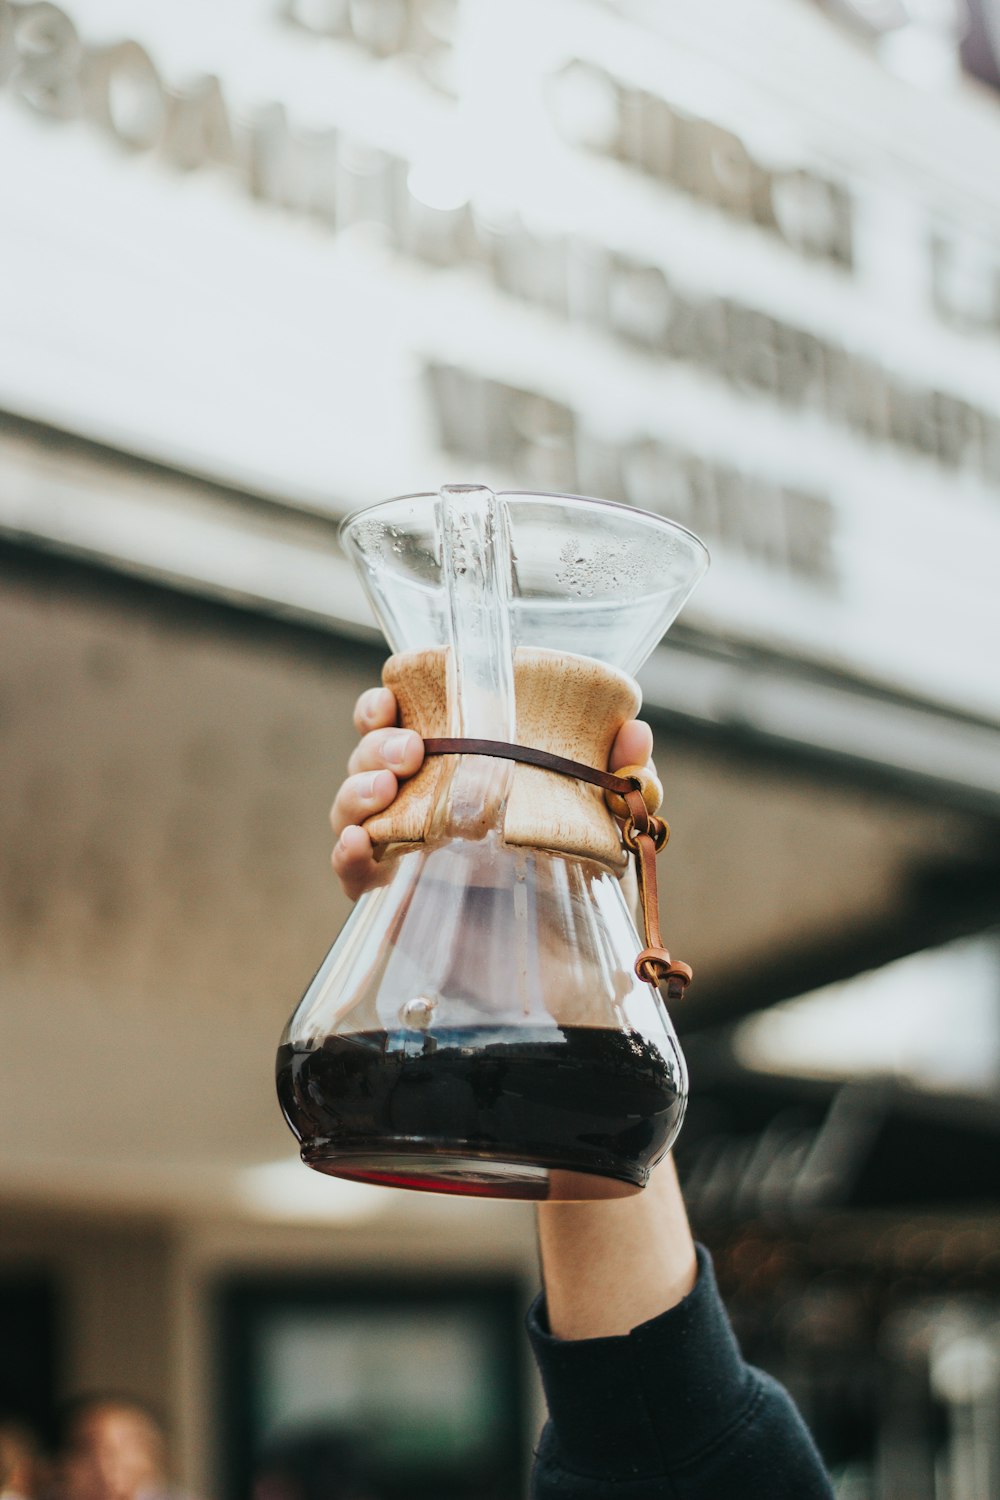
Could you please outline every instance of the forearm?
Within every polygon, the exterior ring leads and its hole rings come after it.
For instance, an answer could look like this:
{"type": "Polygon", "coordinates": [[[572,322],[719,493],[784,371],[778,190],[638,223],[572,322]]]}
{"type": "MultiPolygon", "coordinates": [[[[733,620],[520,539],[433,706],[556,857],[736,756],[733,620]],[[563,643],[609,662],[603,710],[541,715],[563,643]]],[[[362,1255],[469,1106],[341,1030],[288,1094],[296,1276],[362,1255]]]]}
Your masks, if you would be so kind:
{"type": "Polygon", "coordinates": [[[538,1211],[539,1239],[549,1327],[555,1337],[572,1340],[623,1334],[679,1303],[692,1290],[697,1274],[695,1251],[672,1157],[657,1166],[646,1190],[630,1198],[598,1202],[542,1204],[538,1211]]]}
{"type": "Polygon", "coordinates": [[[534,1471],[532,1493],[536,1500],[608,1500],[626,1492],[651,1500],[712,1500],[738,1494],[745,1500],[831,1500],[832,1490],[812,1441],[785,1390],[743,1361],[717,1292],[708,1256],[696,1254],[671,1159],[657,1169],[647,1190],[634,1198],[609,1202],[541,1205],[538,1216],[546,1297],[533,1308],[528,1324],[550,1411],[534,1471]]]}
{"type": "MultiPolygon", "coordinates": [[[[832,1488],[806,1428],[784,1389],[742,1359],[717,1291],[709,1257],[702,1251],[692,1291],[622,1335],[567,1338],[554,1335],[545,1301],[540,1299],[529,1316],[529,1330],[551,1413],[538,1450],[531,1492],[535,1500],[624,1500],[625,1493],[647,1500],[714,1500],[735,1495],[744,1500],[832,1500],[832,1488]]],[[[568,1297],[569,1329],[623,1327],[642,1314],[641,1297],[625,1296],[585,1266],[593,1304],[568,1297]],[[600,1298],[615,1296],[615,1310],[600,1306],[600,1298]]],[[[655,1300],[662,1308],[682,1284],[668,1267],[653,1265],[655,1300]]],[[[549,1260],[549,1286],[557,1288],[571,1270],[562,1245],[549,1260]]],[[[657,1192],[667,1225],[673,1222],[675,1185],[664,1189],[661,1181],[657,1192]]],[[[640,1236],[634,1258],[648,1271],[650,1261],[640,1236]]]]}

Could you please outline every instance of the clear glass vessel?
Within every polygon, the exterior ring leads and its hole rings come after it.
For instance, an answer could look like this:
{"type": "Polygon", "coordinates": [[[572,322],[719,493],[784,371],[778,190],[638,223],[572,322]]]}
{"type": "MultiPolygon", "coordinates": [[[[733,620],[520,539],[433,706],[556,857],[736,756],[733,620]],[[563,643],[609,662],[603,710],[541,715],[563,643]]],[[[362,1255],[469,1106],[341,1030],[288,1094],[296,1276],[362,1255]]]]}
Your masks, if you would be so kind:
{"type": "MultiPolygon", "coordinates": [[[[277,1055],[280,1104],[309,1165],[336,1176],[411,1188],[497,1197],[559,1200],[622,1196],[640,1189],[680,1128],[687,1095],[684,1062],[661,996],[633,973],[640,940],[621,884],[627,863],[618,830],[597,787],[522,763],[467,754],[429,757],[387,811],[366,822],[380,865],[380,883],[360,900],[287,1026],[277,1055]]],[[[346,520],[341,534],[394,654],[382,677],[397,695],[402,722],[422,734],[515,741],[604,768],[616,732],[641,701],[632,676],[677,614],[708,563],[700,541],[675,523],[628,507],[568,496],[493,492],[478,486],[452,486],[379,504],[346,520]]]]}

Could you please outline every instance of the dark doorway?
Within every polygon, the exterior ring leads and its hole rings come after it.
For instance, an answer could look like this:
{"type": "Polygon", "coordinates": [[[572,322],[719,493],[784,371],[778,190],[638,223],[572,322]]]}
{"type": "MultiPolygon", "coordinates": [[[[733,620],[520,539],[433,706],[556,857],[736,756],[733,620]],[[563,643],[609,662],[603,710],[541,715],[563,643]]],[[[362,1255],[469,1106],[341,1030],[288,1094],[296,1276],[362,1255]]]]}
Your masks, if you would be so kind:
{"type": "Polygon", "coordinates": [[[58,1373],[57,1323],[57,1292],[52,1278],[44,1273],[10,1271],[0,1268],[0,1415],[16,1417],[27,1423],[43,1437],[48,1437],[55,1405],[58,1373]]]}

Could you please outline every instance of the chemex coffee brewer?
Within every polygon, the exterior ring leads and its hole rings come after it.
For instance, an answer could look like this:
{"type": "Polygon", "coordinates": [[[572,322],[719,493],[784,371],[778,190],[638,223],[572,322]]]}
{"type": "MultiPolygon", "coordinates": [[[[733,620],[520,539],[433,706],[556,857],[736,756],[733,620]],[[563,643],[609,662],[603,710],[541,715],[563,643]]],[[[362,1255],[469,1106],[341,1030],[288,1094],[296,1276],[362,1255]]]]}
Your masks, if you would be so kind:
{"type": "Polygon", "coordinates": [[[341,535],[393,652],[382,676],[398,700],[401,722],[426,739],[425,763],[386,811],[366,821],[383,877],[359,902],[285,1029],[276,1074],[281,1105],[308,1165],[335,1176],[387,1185],[500,1198],[567,1200],[624,1196],[639,1190],[680,1129],[686,1100],[685,1066],[664,1000],[681,995],[691,972],[664,949],[657,929],[655,859],[668,831],[655,814],[659,790],[639,768],[607,774],[608,752],[622,723],[636,714],[641,697],[632,676],[669,626],[708,565],[705,546],[683,527],[630,507],[561,495],[492,492],[481,486],[451,486],[378,504],[346,520],[341,535]],[[639,935],[621,883],[634,856],[646,933],[639,935]]]}

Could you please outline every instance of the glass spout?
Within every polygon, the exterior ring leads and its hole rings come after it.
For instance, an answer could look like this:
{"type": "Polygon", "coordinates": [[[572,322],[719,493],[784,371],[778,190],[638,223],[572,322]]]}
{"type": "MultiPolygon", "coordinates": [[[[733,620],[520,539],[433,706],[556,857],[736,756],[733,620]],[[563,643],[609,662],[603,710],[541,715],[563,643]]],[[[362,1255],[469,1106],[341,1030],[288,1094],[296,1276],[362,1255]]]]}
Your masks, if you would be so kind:
{"type": "MultiPolygon", "coordinates": [[[[450,734],[457,736],[514,741],[516,720],[511,615],[511,552],[506,506],[490,489],[480,486],[444,486],[440,492],[441,582],[448,598],[450,734]]],[[[446,795],[440,798],[431,839],[447,836],[480,836],[499,822],[514,771],[511,761],[478,757],[447,757],[446,795]]]]}

